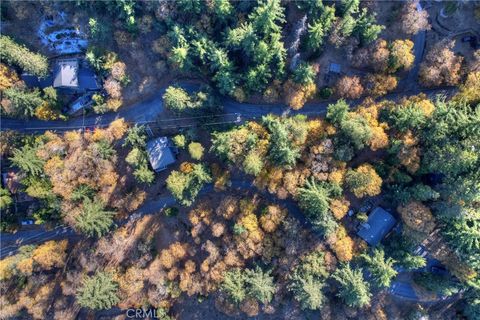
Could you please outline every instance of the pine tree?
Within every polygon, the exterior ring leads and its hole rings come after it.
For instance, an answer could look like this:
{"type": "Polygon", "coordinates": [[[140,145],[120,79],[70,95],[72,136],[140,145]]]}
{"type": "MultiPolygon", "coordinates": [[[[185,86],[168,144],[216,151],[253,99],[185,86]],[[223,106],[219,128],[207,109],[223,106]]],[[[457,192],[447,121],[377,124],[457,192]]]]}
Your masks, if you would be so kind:
{"type": "Polygon", "coordinates": [[[313,84],[315,80],[316,74],[314,67],[304,62],[301,62],[294,71],[293,74],[293,78],[295,82],[300,84],[303,85],[313,84]]]}
{"type": "Polygon", "coordinates": [[[246,282],[248,285],[248,293],[264,304],[269,303],[272,299],[276,289],[273,279],[271,275],[271,271],[264,272],[261,268],[257,266],[254,270],[248,269],[246,271],[246,282]]]}
{"type": "Polygon", "coordinates": [[[0,210],[4,210],[8,208],[13,202],[13,200],[11,196],[9,191],[7,189],[0,187],[0,210]]]}
{"type": "Polygon", "coordinates": [[[272,33],[280,33],[282,28],[278,25],[285,22],[284,9],[281,5],[280,0],[264,0],[257,6],[249,16],[249,18],[253,23],[254,28],[260,33],[264,35],[268,35],[272,33]]]}
{"type": "Polygon", "coordinates": [[[86,277],[77,293],[77,301],[80,306],[96,310],[109,309],[118,303],[120,300],[117,294],[118,290],[118,285],[112,278],[111,274],[104,272],[97,272],[95,275],[86,277]]]}
{"type": "Polygon", "coordinates": [[[112,224],[115,212],[107,211],[104,210],[104,204],[99,200],[93,200],[93,201],[86,197],[83,202],[82,208],[80,214],[76,218],[76,227],[82,232],[91,237],[95,236],[99,237],[106,233],[112,224]]]}
{"type": "Polygon", "coordinates": [[[304,187],[298,189],[298,197],[299,205],[305,213],[308,219],[313,225],[316,228],[326,236],[331,234],[336,230],[337,225],[333,217],[329,211],[329,191],[325,186],[318,184],[313,180],[307,180],[307,181],[304,187]]]}
{"type": "Polygon", "coordinates": [[[2,35],[0,38],[0,60],[10,65],[15,65],[19,67],[24,71],[40,77],[46,76],[48,73],[48,61],[46,57],[40,54],[32,52],[24,46],[17,43],[14,40],[7,36],[2,35]]]}
{"type": "Polygon", "coordinates": [[[166,108],[171,110],[175,112],[183,112],[187,110],[191,106],[192,102],[190,97],[186,91],[182,88],[173,86],[169,86],[166,90],[163,96],[163,100],[166,108]]]}
{"type": "Polygon", "coordinates": [[[22,118],[28,118],[33,116],[37,107],[41,106],[44,101],[41,97],[40,92],[38,89],[31,91],[22,90],[14,87],[5,90],[4,93],[5,97],[9,100],[12,105],[14,115],[18,116],[22,118]]]}
{"type": "Polygon", "coordinates": [[[247,295],[246,283],[245,274],[239,269],[238,268],[227,271],[224,276],[224,279],[221,285],[221,290],[225,292],[230,299],[237,304],[241,303],[245,299],[247,295]]]}
{"type": "Polygon", "coordinates": [[[372,275],[373,280],[376,286],[380,288],[389,287],[392,279],[398,274],[393,267],[394,262],[396,261],[391,258],[385,259],[385,253],[383,249],[374,249],[372,255],[365,254],[361,255],[362,258],[365,262],[369,271],[372,275]]]}
{"type": "Polygon", "coordinates": [[[155,175],[153,171],[149,169],[149,168],[146,162],[145,163],[139,166],[135,169],[133,173],[136,179],[141,183],[152,184],[155,179],[155,175]]]}
{"type": "Polygon", "coordinates": [[[136,124],[133,127],[129,128],[127,132],[127,136],[125,138],[123,146],[127,146],[129,145],[133,147],[144,147],[146,143],[147,138],[145,130],[145,126],[136,124]]]}
{"type": "Polygon", "coordinates": [[[37,156],[37,148],[27,144],[20,149],[16,149],[13,151],[13,155],[10,159],[15,166],[19,168],[24,172],[31,175],[40,175],[43,171],[44,161],[37,156]]]}
{"type": "Polygon", "coordinates": [[[369,283],[364,280],[362,272],[362,269],[351,269],[350,264],[345,264],[340,267],[333,273],[332,278],[338,282],[339,286],[339,291],[337,295],[350,307],[363,307],[369,304],[371,296],[369,283]]]}

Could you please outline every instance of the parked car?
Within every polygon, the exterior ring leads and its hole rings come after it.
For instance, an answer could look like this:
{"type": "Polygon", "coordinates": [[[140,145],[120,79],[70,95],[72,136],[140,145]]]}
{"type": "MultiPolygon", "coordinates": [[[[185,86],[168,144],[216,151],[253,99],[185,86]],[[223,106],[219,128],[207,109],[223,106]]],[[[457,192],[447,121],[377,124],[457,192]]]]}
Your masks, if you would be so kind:
{"type": "Polygon", "coordinates": [[[94,103],[94,100],[92,99],[93,93],[88,93],[84,95],[75,100],[70,106],[68,112],[69,115],[74,115],[80,113],[84,110],[91,107],[94,103]]]}
{"type": "Polygon", "coordinates": [[[22,226],[28,225],[32,225],[34,224],[34,220],[30,219],[25,219],[27,220],[22,220],[21,223],[22,226]]]}

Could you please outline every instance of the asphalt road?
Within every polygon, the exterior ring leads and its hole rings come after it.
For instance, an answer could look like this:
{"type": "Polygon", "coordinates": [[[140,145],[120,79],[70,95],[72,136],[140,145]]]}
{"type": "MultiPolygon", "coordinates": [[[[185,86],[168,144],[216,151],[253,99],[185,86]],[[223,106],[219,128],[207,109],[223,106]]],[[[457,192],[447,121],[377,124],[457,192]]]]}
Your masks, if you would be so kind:
{"type": "MultiPolygon", "coordinates": [[[[15,233],[0,234],[2,243],[10,243],[6,246],[2,246],[0,250],[0,258],[2,259],[6,257],[17,253],[21,246],[28,245],[39,244],[49,240],[59,240],[67,238],[70,240],[79,240],[85,237],[75,232],[71,227],[63,226],[59,226],[52,230],[40,230],[22,231],[15,233]]],[[[160,197],[154,200],[148,201],[141,206],[138,210],[131,214],[128,218],[116,223],[117,227],[123,225],[129,221],[138,219],[142,216],[157,213],[162,209],[169,206],[176,205],[175,199],[170,195],[165,197],[160,197]]],[[[309,224],[296,202],[291,199],[280,200],[276,196],[264,191],[256,190],[259,193],[269,202],[278,204],[288,209],[289,215],[294,216],[302,225],[310,227],[309,224]]],[[[420,301],[410,283],[398,281],[392,281],[392,285],[388,290],[391,294],[404,299],[412,301],[420,301]]],[[[238,180],[234,180],[228,189],[239,192],[250,191],[257,188],[250,181],[238,180]]],[[[208,184],[200,191],[199,195],[205,195],[215,191],[212,184],[208,184]]]]}
{"type": "MultiPolygon", "coordinates": [[[[1,233],[0,238],[2,245],[0,249],[0,258],[2,259],[8,256],[16,254],[21,246],[39,244],[49,240],[58,240],[67,238],[80,240],[83,236],[77,233],[70,227],[61,225],[51,230],[40,229],[25,231],[21,231],[14,233],[1,233]]],[[[126,219],[116,222],[117,227],[123,225],[132,220],[135,220],[142,216],[158,213],[163,208],[177,204],[173,196],[165,196],[146,202],[126,219]]],[[[259,193],[269,202],[278,204],[288,209],[289,213],[304,225],[309,225],[298,206],[296,202],[290,199],[281,200],[267,192],[256,190],[259,193]]],[[[245,191],[249,191],[256,188],[251,181],[233,180],[229,189],[240,192],[245,191]]],[[[205,195],[214,192],[213,184],[208,184],[200,191],[199,195],[205,195]]]]}
{"type": "MultiPolygon", "coordinates": [[[[122,118],[131,123],[156,123],[160,124],[165,123],[174,124],[184,120],[175,118],[169,119],[158,119],[164,109],[162,97],[166,89],[162,89],[159,93],[147,100],[121,109],[115,113],[107,113],[103,115],[88,115],[64,121],[45,121],[34,119],[28,120],[10,119],[2,117],[0,121],[0,130],[15,130],[27,132],[43,132],[49,130],[55,130],[59,131],[106,126],[116,119],[122,118]]],[[[245,120],[258,118],[269,113],[283,115],[304,114],[308,116],[316,116],[325,114],[329,104],[335,100],[318,103],[308,103],[300,110],[292,110],[285,104],[254,104],[240,103],[227,98],[222,101],[223,109],[223,114],[234,115],[233,122],[237,119],[245,120]]],[[[15,254],[20,246],[41,243],[48,240],[68,238],[82,238],[72,228],[64,226],[60,226],[50,231],[41,230],[18,232],[14,234],[0,234],[0,241],[8,245],[0,247],[0,258],[15,254]]],[[[423,31],[414,36],[414,50],[415,60],[414,65],[407,76],[399,84],[400,92],[391,93],[383,98],[395,101],[406,95],[414,95],[422,92],[432,97],[438,94],[449,94],[453,88],[440,88],[424,90],[420,89],[417,83],[418,73],[425,46],[426,31],[423,31]]],[[[156,199],[147,202],[129,218],[130,219],[144,215],[156,213],[162,208],[175,204],[174,198],[170,196],[156,199]]],[[[389,291],[394,295],[412,300],[418,299],[413,288],[410,284],[401,282],[393,282],[389,291]]],[[[287,208],[291,214],[303,223],[308,224],[296,203],[291,200],[280,200],[267,193],[263,194],[269,201],[280,204],[287,208]]],[[[244,181],[234,181],[232,187],[239,190],[252,188],[251,183],[244,181]]],[[[200,193],[205,194],[213,190],[212,185],[207,185],[200,193]]],[[[352,107],[358,105],[362,100],[348,101],[352,107]]],[[[121,221],[120,225],[126,223],[128,220],[121,221]]],[[[422,10],[419,3],[417,10],[422,10]]]]}

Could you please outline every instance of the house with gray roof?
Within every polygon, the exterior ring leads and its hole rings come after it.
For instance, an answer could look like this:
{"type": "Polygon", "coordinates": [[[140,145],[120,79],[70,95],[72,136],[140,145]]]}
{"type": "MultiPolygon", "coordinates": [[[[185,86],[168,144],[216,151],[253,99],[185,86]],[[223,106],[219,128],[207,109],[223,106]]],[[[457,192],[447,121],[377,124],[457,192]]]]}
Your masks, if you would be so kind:
{"type": "Polygon", "coordinates": [[[148,155],[149,160],[152,168],[155,172],[159,172],[166,169],[168,165],[175,163],[175,158],[173,150],[171,146],[167,137],[158,137],[157,139],[151,140],[147,142],[146,148],[148,155]]]}
{"type": "Polygon", "coordinates": [[[83,94],[89,92],[101,90],[101,83],[94,71],[85,60],[78,58],[62,58],[55,61],[53,65],[53,72],[46,77],[40,78],[30,74],[25,73],[21,75],[22,80],[30,87],[37,87],[43,89],[47,87],[52,86],[61,92],[67,94],[83,94]]]}
{"type": "Polygon", "coordinates": [[[84,93],[88,91],[95,91],[100,89],[101,87],[93,70],[84,62],[77,58],[70,58],[66,59],[59,59],[54,67],[53,78],[53,88],[60,89],[77,93],[84,93]]]}
{"type": "Polygon", "coordinates": [[[360,229],[356,234],[372,246],[376,246],[392,229],[396,223],[396,219],[387,211],[380,207],[376,207],[370,214],[367,221],[361,225],[360,229]]]}

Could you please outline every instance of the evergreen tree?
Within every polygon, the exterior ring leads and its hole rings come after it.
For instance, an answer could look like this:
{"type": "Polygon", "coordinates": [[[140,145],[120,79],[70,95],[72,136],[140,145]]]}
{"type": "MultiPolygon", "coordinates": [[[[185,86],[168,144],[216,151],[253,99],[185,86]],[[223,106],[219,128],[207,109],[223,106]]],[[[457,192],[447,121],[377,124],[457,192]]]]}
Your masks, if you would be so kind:
{"type": "Polygon", "coordinates": [[[140,183],[144,183],[149,184],[153,183],[155,176],[154,171],[150,170],[146,162],[145,163],[139,166],[135,169],[133,173],[135,177],[140,183]]]}
{"type": "Polygon", "coordinates": [[[313,24],[309,24],[308,27],[307,45],[310,50],[315,50],[313,51],[320,49],[323,43],[323,39],[326,33],[326,31],[324,31],[324,26],[322,22],[323,21],[318,20],[318,21],[313,22],[313,24]]]}
{"type": "Polygon", "coordinates": [[[112,157],[116,155],[116,151],[115,150],[109,142],[109,141],[103,139],[95,143],[95,147],[97,152],[101,159],[108,160],[112,158],[112,157]]]}
{"type": "Polygon", "coordinates": [[[376,25],[376,19],[374,14],[369,14],[365,7],[360,14],[356,19],[356,25],[354,31],[357,35],[358,34],[362,43],[369,43],[377,39],[378,36],[385,27],[381,25],[376,25]]]}
{"type": "Polygon", "coordinates": [[[393,267],[394,262],[396,261],[391,258],[385,258],[385,253],[383,249],[374,249],[372,255],[362,254],[361,257],[364,260],[376,286],[380,288],[389,287],[392,279],[398,274],[393,267]]]}
{"type": "Polygon", "coordinates": [[[460,218],[456,218],[448,221],[445,228],[444,233],[460,255],[466,258],[476,256],[480,259],[480,219],[473,217],[462,217],[460,218]]]}
{"type": "Polygon", "coordinates": [[[347,172],[345,176],[345,183],[354,194],[357,198],[361,198],[365,196],[374,196],[380,194],[381,190],[382,180],[375,170],[371,165],[367,164],[363,164],[354,170],[350,169],[347,172]]]}
{"type": "Polygon", "coordinates": [[[391,125],[403,133],[410,129],[417,130],[423,128],[426,123],[427,119],[424,112],[413,104],[406,106],[397,106],[390,110],[388,117],[389,122],[393,124],[391,125]]]}
{"type": "Polygon", "coordinates": [[[85,234],[90,237],[100,237],[108,231],[113,222],[113,217],[116,213],[111,211],[106,211],[103,203],[99,200],[93,200],[93,201],[86,197],[83,202],[81,210],[79,214],[76,218],[76,226],[79,230],[85,234]]]}
{"type": "Polygon", "coordinates": [[[272,299],[276,289],[273,279],[271,275],[271,271],[264,272],[262,269],[257,266],[254,270],[247,269],[245,273],[246,277],[246,282],[248,285],[248,294],[254,297],[261,302],[265,304],[269,303],[272,299]]]}
{"type": "Polygon", "coordinates": [[[72,193],[71,198],[74,201],[82,201],[86,199],[92,199],[95,195],[95,190],[90,186],[83,184],[82,184],[75,188],[72,193]]]}
{"type": "Polygon", "coordinates": [[[123,146],[127,146],[129,145],[133,147],[144,147],[146,143],[147,138],[145,130],[145,126],[136,124],[133,127],[129,128],[127,132],[127,136],[125,138],[123,146]]]}
{"type": "Polygon", "coordinates": [[[228,47],[235,49],[243,50],[247,55],[253,55],[256,46],[259,40],[255,32],[251,23],[242,23],[239,27],[232,29],[227,30],[226,38],[225,42],[228,47]]]}
{"type": "Polygon", "coordinates": [[[204,4],[202,0],[176,0],[176,4],[180,12],[186,15],[197,15],[201,13],[203,8],[204,4]]]}
{"type": "Polygon", "coordinates": [[[211,182],[212,178],[206,167],[202,164],[189,164],[192,169],[187,172],[172,171],[166,181],[167,188],[179,203],[185,206],[189,206],[193,204],[194,200],[205,183],[211,182]]]}
{"type": "Polygon", "coordinates": [[[365,147],[365,146],[370,140],[372,136],[372,129],[367,121],[362,117],[356,114],[350,114],[340,125],[340,134],[343,141],[350,142],[356,150],[359,150],[365,147]]]}
{"type": "Polygon", "coordinates": [[[321,308],[325,300],[325,297],[322,290],[325,285],[326,278],[328,275],[325,265],[325,256],[323,252],[318,251],[314,251],[301,259],[300,263],[294,269],[289,279],[288,289],[293,292],[296,301],[300,302],[302,309],[316,310],[321,308]]]}
{"type": "Polygon", "coordinates": [[[183,71],[189,70],[191,67],[191,62],[189,56],[189,51],[190,49],[188,45],[185,45],[181,46],[176,46],[172,48],[171,52],[170,61],[179,69],[183,71]]]}
{"type": "Polygon", "coordinates": [[[295,2],[298,8],[308,14],[308,16],[316,16],[325,9],[324,8],[323,0],[303,0],[305,1],[301,1],[295,2]]]}
{"type": "Polygon", "coordinates": [[[87,277],[83,282],[81,287],[77,290],[77,301],[80,306],[95,310],[109,309],[118,303],[120,300],[117,294],[118,290],[118,284],[114,281],[109,273],[103,272],[97,272],[95,275],[87,277]]]}
{"type": "Polygon", "coordinates": [[[313,225],[316,228],[321,231],[323,235],[327,236],[333,233],[336,229],[337,225],[333,217],[329,211],[329,197],[330,191],[323,185],[318,184],[313,180],[307,180],[307,181],[304,187],[298,189],[298,197],[299,205],[305,213],[308,219],[313,225]]]}
{"type": "Polygon", "coordinates": [[[344,120],[346,120],[350,108],[349,105],[343,99],[339,99],[335,104],[329,104],[327,110],[326,119],[332,124],[338,127],[342,124],[344,120]]]}
{"type": "Polygon", "coordinates": [[[255,150],[251,150],[246,156],[243,163],[243,168],[246,173],[249,174],[256,176],[260,173],[263,168],[264,164],[263,165],[263,160],[259,154],[255,150]]]}
{"type": "Polygon", "coordinates": [[[303,275],[295,274],[292,278],[292,284],[289,289],[293,292],[295,298],[301,305],[302,309],[317,310],[321,308],[325,301],[325,297],[322,290],[325,286],[324,281],[315,278],[311,275],[301,276],[303,275]]]}
{"type": "Polygon", "coordinates": [[[280,118],[272,116],[267,116],[262,118],[262,122],[268,129],[270,133],[269,154],[270,159],[275,165],[290,168],[294,166],[300,156],[300,147],[305,142],[307,131],[305,120],[305,117],[280,118]]]}
{"type": "Polygon", "coordinates": [[[40,54],[32,52],[24,46],[17,43],[14,40],[7,36],[2,35],[0,38],[0,60],[10,65],[15,65],[19,67],[24,71],[31,74],[41,77],[47,76],[49,70],[48,67],[48,61],[46,57],[40,54]]]}
{"type": "Polygon", "coordinates": [[[354,17],[350,15],[347,15],[343,17],[343,18],[340,22],[340,29],[341,35],[345,38],[349,37],[354,32],[356,25],[356,21],[354,17]]]}
{"type": "Polygon", "coordinates": [[[314,67],[304,62],[301,62],[294,71],[293,74],[293,78],[295,82],[300,84],[303,85],[313,84],[315,80],[316,74],[314,67]]]}
{"type": "Polygon", "coordinates": [[[32,117],[35,113],[35,109],[41,105],[44,101],[41,97],[40,91],[36,89],[31,92],[13,87],[5,90],[4,93],[5,97],[9,100],[12,106],[14,111],[14,115],[24,118],[32,117]]]}
{"type": "Polygon", "coordinates": [[[37,176],[44,172],[43,171],[44,161],[37,156],[37,148],[26,143],[21,149],[15,149],[13,152],[13,156],[9,159],[12,161],[13,165],[19,168],[24,172],[31,175],[35,175],[37,176]]]}
{"type": "Polygon", "coordinates": [[[345,16],[353,14],[358,13],[359,9],[360,0],[341,0],[340,3],[340,11],[343,16],[345,16]]]}
{"type": "Polygon", "coordinates": [[[166,90],[163,96],[163,100],[166,108],[171,110],[175,112],[183,112],[189,108],[192,103],[191,99],[187,92],[183,88],[173,86],[169,86],[166,90]]]}
{"type": "Polygon", "coordinates": [[[8,208],[13,202],[13,200],[8,189],[7,189],[0,187],[0,210],[4,210],[8,208]]]}
{"type": "Polygon", "coordinates": [[[278,25],[285,22],[284,9],[281,5],[280,0],[263,0],[253,11],[249,16],[249,18],[252,22],[255,29],[259,33],[264,35],[268,35],[272,33],[280,33],[282,28],[278,25]]]}
{"type": "Polygon", "coordinates": [[[225,292],[230,299],[235,303],[238,304],[244,301],[247,295],[247,287],[245,275],[240,269],[236,268],[231,270],[230,270],[225,273],[223,281],[221,285],[221,290],[225,292]]]}
{"type": "Polygon", "coordinates": [[[229,19],[234,11],[234,9],[232,5],[229,0],[214,0],[213,3],[213,10],[217,19],[224,22],[225,21],[229,19]]]}
{"type": "Polygon", "coordinates": [[[371,296],[369,283],[364,280],[362,272],[362,269],[352,269],[349,264],[345,264],[336,269],[332,276],[339,284],[339,289],[338,296],[350,307],[363,307],[369,304],[371,296]]]}
{"type": "Polygon", "coordinates": [[[324,7],[320,16],[317,20],[313,21],[313,23],[308,25],[307,44],[308,48],[315,51],[320,49],[323,43],[323,39],[330,30],[332,26],[335,19],[335,8],[327,6],[328,7],[324,7]]]}

